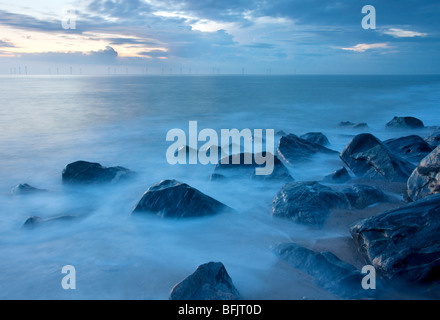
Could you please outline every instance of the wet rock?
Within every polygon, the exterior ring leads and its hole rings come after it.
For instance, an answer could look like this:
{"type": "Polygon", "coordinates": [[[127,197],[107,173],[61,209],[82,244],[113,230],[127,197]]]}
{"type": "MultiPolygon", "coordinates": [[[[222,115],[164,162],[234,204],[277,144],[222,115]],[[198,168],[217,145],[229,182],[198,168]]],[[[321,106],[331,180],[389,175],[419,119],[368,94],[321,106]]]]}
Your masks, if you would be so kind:
{"type": "Polygon", "coordinates": [[[280,130],[276,132],[275,135],[278,136],[284,136],[288,134],[286,133],[282,130],[280,130]]]}
{"type": "Polygon", "coordinates": [[[285,161],[286,163],[293,164],[304,161],[309,160],[312,156],[320,153],[325,154],[337,154],[337,152],[316,143],[305,140],[293,134],[290,134],[281,138],[278,144],[277,153],[281,160],[285,161]]]}
{"type": "Polygon", "coordinates": [[[440,145],[440,130],[437,130],[425,138],[425,141],[434,148],[435,148],[440,145]]]}
{"type": "Polygon", "coordinates": [[[412,136],[403,137],[395,139],[386,140],[384,143],[397,155],[402,158],[408,161],[413,162],[418,164],[421,160],[429,154],[433,149],[427,142],[420,137],[416,135],[410,135],[412,136]]]}
{"type": "Polygon", "coordinates": [[[226,177],[225,176],[221,174],[214,173],[210,175],[210,181],[221,181],[226,179],[226,177]]]}
{"type": "Polygon", "coordinates": [[[280,160],[278,157],[269,153],[264,152],[260,154],[243,153],[232,155],[228,157],[228,164],[223,164],[224,158],[216,165],[214,172],[216,174],[220,174],[226,177],[254,178],[266,180],[273,180],[292,181],[293,179],[288,170],[280,160]],[[268,163],[258,165],[256,159],[259,159],[260,155],[267,158],[273,157],[273,171],[269,174],[257,175],[256,168],[261,168],[265,167],[268,168],[268,163]]]}
{"type": "Polygon", "coordinates": [[[11,189],[11,194],[14,195],[21,195],[34,194],[38,193],[47,192],[47,190],[43,189],[39,189],[29,185],[29,184],[24,183],[26,184],[20,184],[11,189]]]}
{"type": "Polygon", "coordinates": [[[386,124],[387,129],[388,128],[405,129],[419,129],[424,128],[424,125],[422,121],[414,117],[399,117],[395,116],[391,121],[386,124]]]}
{"type": "MultiPolygon", "coordinates": [[[[183,153],[187,160],[190,156],[194,156],[197,157],[198,153],[199,152],[195,149],[188,146],[181,146],[181,147],[177,149],[174,153],[174,154],[175,157],[179,156],[179,153],[183,153]]],[[[187,161],[188,163],[188,160],[187,161]]]]}
{"type": "Polygon", "coordinates": [[[348,121],[343,121],[338,124],[339,127],[355,129],[366,129],[368,128],[368,124],[366,123],[355,123],[348,121]]]}
{"type": "Polygon", "coordinates": [[[400,279],[412,282],[428,282],[440,280],[440,195],[434,195],[394,210],[386,212],[358,222],[350,229],[353,238],[364,257],[380,272],[389,279],[400,279]]]}
{"type": "Polygon", "coordinates": [[[398,182],[406,182],[411,173],[414,169],[414,165],[394,154],[389,147],[382,142],[373,135],[364,133],[354,137],[341,153],[340,157],[344,162],[353,172],[356,176],[368,179],[383,179],[398,182]]]}
{"type": "Polygon", "coordinates": [[[130,170],[119,166],[115,167],[105,167],[98,163],[94,163],[85,161],[78,161],[73,163],[68,164],[64,169],[62,173],[62,178],[64,183],[77,184],[84,184],[105,183],[114,182],[127,177],[133,173],[130,170]]]}
{"type": "Polygon", "coordinates": [[[295,222],[311,225],[321,226],[330,214],[330,210],[336,208],[349,208],[350,204],[346,196],[342,192],[337,192],[330,188],[316,182],[292,182],[284,185],[275,197],[272,203],[272,215],[276,217],[286,218],[295,222]]]}
{"type": "Polygon", "coordinates": [[[388,196],[381,190],[371,186],[357,184],[345,189],[342,191],[348,199],[352,207],[359,209],[363,209],[369,206],[377,203],[386,202],[390,200],[388,196]]]}
{"type": "Polygon", "coordinates": [[[233,283],[224,265],[220,262],[209,262],[209,263],[201,265],[195,270],[195,272],[173,287],[169,296],[169,300],[237,300],[241,299],[240,295],[233,283]]]}
{"type": "MultiPolygon", "coordinates": [[[[211,152],[213,152],[217,154],[217,159],[219,160],[227,156],[227,153],[220,147],[216,145],[211,145],[213,146],[209,146],[206,150],[206,156],[209,157],[211,156],[211,152]]],[[[203,151],[204,151],[204,149],[200,149],[203,151]]]]}
{"type": "Polygon", "coordinates": [[[350,175],[345,167],[342,168],[330,174],[325,177],[324,178],[323,182],[330,183],[338,184],[342,184],[347,182],[352,179],[350,175]]]}
{"type": "Polygon", "coordinates": [[[407,195],[412,201],[416,201],[429,195],[436,194],[440,192],[440,146],[439,146],[420,162],[420,163],[411,175],[407,183],[407,195]]]}
{"type": "Polygon", "coordinates": [[[150,187],[144,194],[131,213],[135,215],[147,213],[152,213],[161,217],[174,218],[179,218],[198,217],[211,215],[226,211],[232,211],[232,209],[220,202],[208,196],[196,189],[184,183],[179,182],[175,180],[164,180],[150,187]]]}
{"type": "Polygon", "coordinates": [[[361,285],[363,276],[354,266],[341,260],[333,254],[329,252],[316,252],[301,246],[295,243],[283,243],[274,247],[273,251],[288,263],[294,268],[298,269],[312,277],[317,285],[342,298],[357,299],[362,297],[366,297],[370,293],[363,289],[361,285]]]}
{"type": "Polygon", "coordinates": [[[329,140],[328,139],[323,133],[319,132],[310,132],[300,136],[300,138],[310,142],[318,144],[322,146],[326,146],[330,144],[329,140]]]}

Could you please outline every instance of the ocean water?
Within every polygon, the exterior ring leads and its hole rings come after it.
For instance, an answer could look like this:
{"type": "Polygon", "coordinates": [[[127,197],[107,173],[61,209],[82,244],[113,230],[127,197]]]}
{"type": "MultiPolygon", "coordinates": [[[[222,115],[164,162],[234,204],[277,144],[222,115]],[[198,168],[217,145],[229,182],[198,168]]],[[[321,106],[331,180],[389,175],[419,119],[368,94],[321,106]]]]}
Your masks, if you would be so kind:
{"type": "MultiPolygon", "coordinates": [[[[222,261],[243,297],[251,299],[294,299],[309,295],[313,298],[334,298],[299,275],[285,270],[278,259],[270,250],[270,246],[280,242],[305,239],[316,240],[348,235],[348,231],[316,230],[271,217],[271,201],[281,186],[281,182],[248,181],[240,179],[214,183],[208,180],[214,169],[212,165],[169,165],[166,160],[166,151],[170,144],[165,138],[169,129],[178,128],[188,131],[188,121],[197,121],[199,129],[273,129],[298,134],[319,130],[327,135],[331,143],[330,148],[341,151],[355,134],[366,131],[384,139],[406,135],[411,132],[385,130],[384,125],[395,116],[414,116],[423,120],[426,126],[440,125],[440,77],[436,76],[100,76],[2,76],[0,83],[0,299],[166,299],[172,287],[195,270],[198,265],[211,261],[222,261]],[[190,185],[236,209],[237,213],[181,221],[161,219],[153,215],[139,218],[130,217],[130,212],[147,188],[163,179],[176,179],[190,185]],[[137,172],[136,178],[126,182],[86,188],[64,186],[61,181],[61,173],[65,165],[77,160],[98,162],[105,166],[123,166],[137,172]],[[33,229],[21,228],[28,215],[46,218],[67,214],[78,216],[75,220],[38,226],[33,229]],[[77,290],[64,290],[61,286],[61,268],[65,265],[74,265],[77,273],[77,290]],[[10,189],[20,183],[26,183],[51,192],[30,196],[11,196],[10,189]],[[337,127],[339,121],[367,122],[370,128],[362,131],[337,127]]],[[[295,180],[318,180],[343,165],[336,155],[332,158],[317,158],[310,162],[289,168],[295,180]]],[[[416,132],[422,136],[428,133],[427,129],[416,132]]]]}

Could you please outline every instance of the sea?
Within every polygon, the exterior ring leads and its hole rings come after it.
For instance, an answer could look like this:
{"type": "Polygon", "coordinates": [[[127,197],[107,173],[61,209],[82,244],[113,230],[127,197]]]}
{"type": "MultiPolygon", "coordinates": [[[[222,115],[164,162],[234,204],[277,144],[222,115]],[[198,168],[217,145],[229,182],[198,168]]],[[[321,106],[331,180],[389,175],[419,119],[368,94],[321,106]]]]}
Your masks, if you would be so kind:
{"type": "MultiPolygon", "coordinates": [[[[413,116],[422,120],[427,127],[440,125],[440,76],[431,75],[337,75],[260,76],[256,75],[191,75],[86,76],[64,75],[54,76],[0,76],[0,299],[167,299],[171,289],[200,265],[212,261],[222,261],[239,292],[245,299],[338,299],[333,295],[317,286],[304,273],[290,270],[270,249],[278,243],[296,241],[321,241],[328,238],[349,237],[349,231],[314,228],[271,216],[271,202],[285,182],[236,178],[218,182],[209,181],[215,165],[187,164],[170,165],[165,154],[171,142],[166,141],[167,132],[175,128],[188,132],[189,121],[197,121],[199,131],[210,127],[220,134],[222,129],[271,129],[299,135],[309,132],[322,132],[329,138],[330,148],[340,152],[357,133],[369,132],[384,140],[414,133],[385,129],[385,124],[395,116],[413,116]],[[233,208],[236,212],[195,219],[164,219],[150,213],[138,218],[129,214],[147,189],[164,179],[174,179],[186,183],[233,208]],[[123,166],[137,173],[131,180],[89,187],[62,184],[61,174],[65,165],[78,160],[97,162],[105,166],[123,166]],[[27,218],[33,216],[49,219],[61,215],[73,215],[76,219],[39,225],[34,228],[22,227],[27,218]],[[67,265],[75,266],[76,274],[76,290],[64,290],[62,268],[67,265]],[[49,192],[18,196],[10,194],[13,187],[25,183],[49,192]],[[368,124],[368,128],[356,129],[338,126],[341,121],[368,124]]],[[[332,159],[317,158],[288,168],[295,181],[319,180],[343,165],[336,154],[332,159]]],[[[429,135],[429,128],[416,132],[420,135],[429,135]]]]}

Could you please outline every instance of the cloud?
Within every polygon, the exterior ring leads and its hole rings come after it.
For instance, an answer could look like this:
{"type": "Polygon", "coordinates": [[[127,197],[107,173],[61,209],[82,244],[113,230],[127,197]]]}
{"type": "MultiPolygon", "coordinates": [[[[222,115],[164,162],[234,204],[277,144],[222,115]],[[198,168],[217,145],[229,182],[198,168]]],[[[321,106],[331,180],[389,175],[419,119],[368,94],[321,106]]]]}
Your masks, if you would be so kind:
{"type": "Polygon", "coordinates": [[[15,47],[14,45],[7,41],[1,40],[0,41],[0,47],[7,48],[11,48],[15,47]]]}
{"type": "Polygon", "coordinates": [[[390,48],[388,45],[388,43],[376,43],[372,44],[358,44],[352,47],[342,48],[341,49],[343,50],[359,52],[364,52],[368,50],[375,49],[386,49],[390,48]]]}
{"type": "Polygon", "coordinates": [[[91,51],[89,54],[92,56],[104,59],[112,59],[117,57],[118,55],[118,53],[110,46],[106,46],[105,49],[96,51],[91,51]]]}
{"type": "Polygon", "coordinates": [[[420,37],[424,37],[428,35],[427,33],[422,33],[414,31],[405,30],[396,28],[391,28],[382,32],[384,34],[390,35],[396,38],[409,38],[420,37]]]}

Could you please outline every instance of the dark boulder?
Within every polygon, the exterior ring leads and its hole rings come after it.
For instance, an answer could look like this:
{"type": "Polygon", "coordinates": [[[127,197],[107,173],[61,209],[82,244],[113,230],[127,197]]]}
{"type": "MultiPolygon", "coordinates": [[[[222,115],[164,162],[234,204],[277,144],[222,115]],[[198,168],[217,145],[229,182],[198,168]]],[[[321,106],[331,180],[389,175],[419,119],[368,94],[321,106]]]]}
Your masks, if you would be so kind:
{"type": "Polygon", "coordinates": [[[427,282],[440,280],[440,195],[435,195],[394,210],[382,213],[373,217],[359,221],[350,230],[353,238],[364,257],[380,272],[389,279],[401,279],[413,282],[427,282]]]}
{"type": "Polygon", "coordinates": [[[214,172],[216,174],[220,174],[227,177],[256,178],[266,180],[278,180],[289,181],[293,180],[288,170],[280,160],[278,157],[269,153],[264,152],[260,154],[245,153],[235,154],[221,160],[216,166],[214,172]],[[261,163],[261,159],[260,155],[269,159],[273,157],[273,171],[269,174],[262,174],[258,175],[256,171],[257,168],[269,168],[268,163],[262,164],[256,164],[261,163]],[[224,163],[227,159],[228,164],[224,163]]]}
{"type": "Polygon", "coordinates": [[[333,189],[315,182],[292,182],[284,185],[275,197],[272,203],[272,216],[286,218],[299,223],[319,226],[323,224],[329,215],[331,209],[338,208],[350,208],[349,201],[343,193],[334,191],[333,189]]]}
{"type": "Polygon", "coordinates": [[[314,155],[321,153],[324,154],[337,154],[337,152],[333,150],[327,148],[319,144],[305,140],[293,134],[291,134],[282,137],[278,143],[277,154],[280,158],[287,163],[292,164],[308,160],[314,155]]]}
{"type": "Polygon", "coordinates": [[[241,299],[240,295],[228,273],[224,266],[221,262],[209,262],[209,263],[201,265],[196,269],[194,273],[189,276],[173,287],[169,296],[169,300],[237,300],[241,299]]]}
{"type": "Polygon", "coordinates": [[[416,118],[412,117],[399,117],[395,116],[391,121],[386,124],[387,129],[388,128],[405,129],[419,129],[424,128],[424,125],[422,121],[416,118]]]}
{"type": "Polygon", "coordinates": [[[410,199],[414,201],[420,199],[429,195],[436,194],[440,192],[440,146],[439,146],[420,162],[420,163],[411,175],[407,183],[407,194],[410,199]]]}
{"type": "Polygon", "coordinates": [[[352,179],[350,175],[345,167],[342,168],[334,172],[329,175],[325,176],[323,182],[330,183],[338,184],[342,184],[347,182],[352,179]]]}
{"type": "Polygon", "coordinates": [[[414,165],[403,159],[395,155],[390,149],[390,148],[374,136],[370,134],[364,133],[354,137],[341,153],[340,157],[356,176],[368,179],[382,179],[399,182],[406,182],[411,173],[414,169],[414,165]]]}
{"type": "Polygon", "coordinates": [[[386,140],[384,143],[397,155],[402,158],[408,161],[413,162],[418,164],[421,160],[429,154],[433,149],[427,142],[420,137],[416,135],[410,135],[412,136],[403,137],[395,139],[386,140]]]}
{"type": "Polygon", "coordinates": [[[196,189],[184,183],[179,182],[175,180],[164,180],[150,187],[144,194],[131,213],[133,214],[154,213],[161,217],[174,218],[180,218],[197,217],[211,215],[224,211],[232,211],[232,209],[220,202],[208,196],[196,189]]]}
{"type": "Polygon", "coordinates": [[[348,263],[341,260],[333,254],[329,252],[316,252],[301,246],[295,243],[283,243],[274,247],[272,250],[294,268],[298,269],[312,277],[317,285],[342,298],[357,299],[363,297],[367,297],[368,293],[361,286],[363,276],[355,267],[348,263]]]}
{"type": "Polygon", "coordinates": [[[323,133],[319,132],[310,132],[300,136],[300,138],[310,142],[318,144],[322,146],[326,146],[330,144],[329,140],[328,139],[323,133]]]}
{"type": "Polygon", "coordinates": [[[14,195],[20,195],[35,194],[45,192],[47,192],[47,190],[43,189],[39,189],[29,185],[29,184],[24,183],[26,184],[20,184],[11,189],[11,194],[14,195]]]}
{"type": "Polygon", "coordinates": [[[425,141],[434,148],[435,148],[440,145],[440,130],[437,130],[435,131],[425,138],[425,141]]]}
{"type": "Polygon", "coordinates": [[[342,191],[348,199],[352,207],[359,209],[363,209],[369,206],[377,203],[386,202],[390,200],[388,196],[381,190],[371,186],[364,185],[360,185],[356,184],[342,191]]]}
{"type": "Polygon", "coordinates": [[[133,173],[130,170],[119,166],[115,167],[105,167],[98,163],[94,163],[85,161],[78,161],[73,163],[68,164],[64,169],[62,173],[62,178],[64,183],[78,184],[82,184],[105,183],[114,182],[127,177],[133,173]]]}

